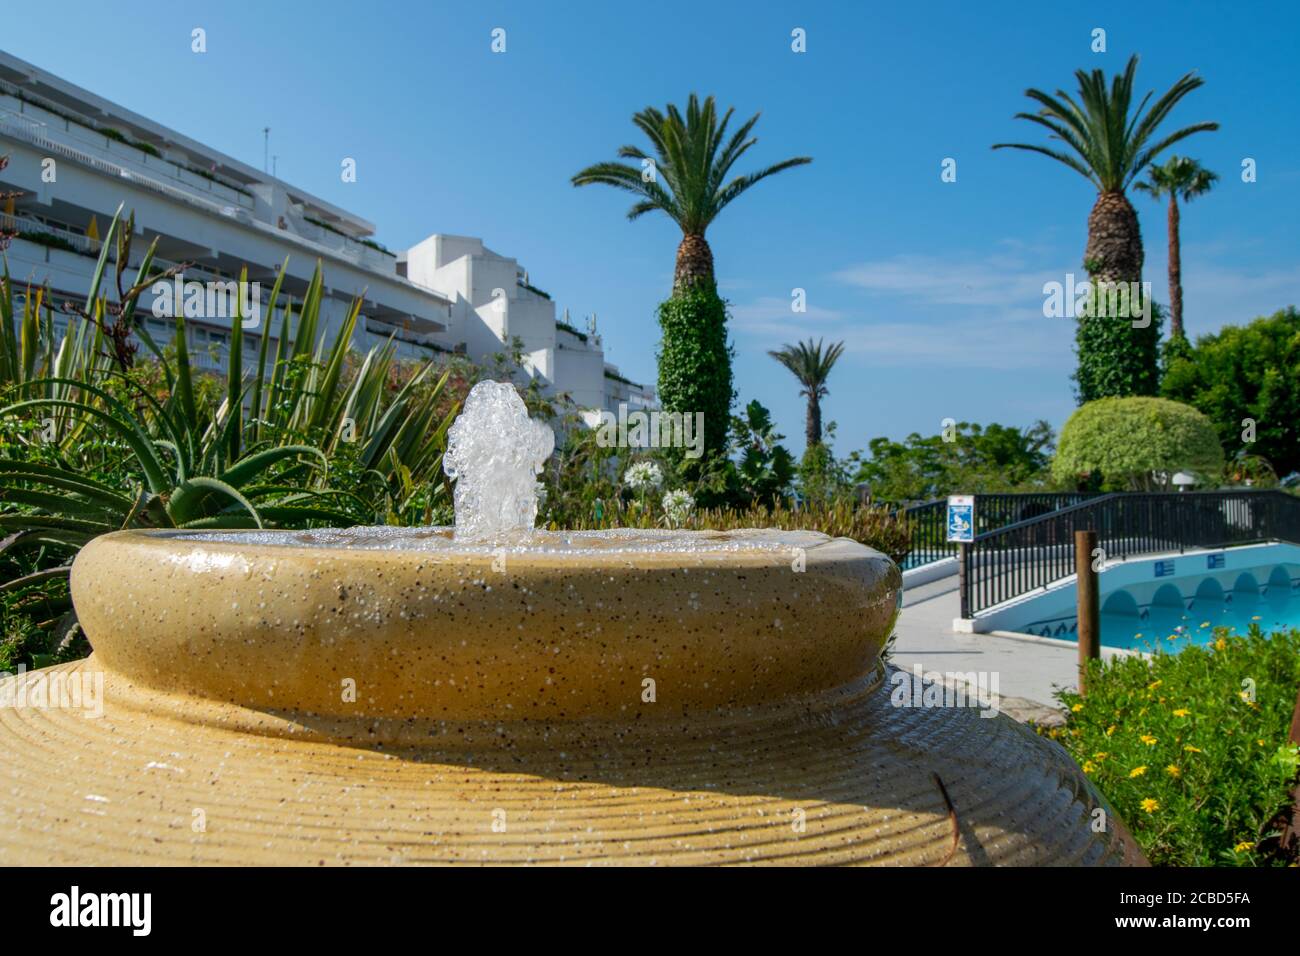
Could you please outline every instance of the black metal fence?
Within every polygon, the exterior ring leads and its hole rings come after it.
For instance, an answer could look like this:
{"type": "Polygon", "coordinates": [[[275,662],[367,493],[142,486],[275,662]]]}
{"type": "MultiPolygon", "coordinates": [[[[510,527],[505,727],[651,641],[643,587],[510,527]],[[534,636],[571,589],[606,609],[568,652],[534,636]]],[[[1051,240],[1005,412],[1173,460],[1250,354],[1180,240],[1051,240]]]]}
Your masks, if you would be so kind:
{"type": "MultiPolygon", "coordinates": [[[[1068,507],[1098,496],[1094,493],[999,493],[975,495],[976,534],[994,530],[1068,507]]],[[[904,508],[904,515],[911,524],[911,550],[905,564],[907,569],[958,556],[958,545],[947,542],[946,510],[947,498],[940,498],[904,508]]]]}
{"type": "Polygon", "coordinates": [[[1260,490],[1229,491],[1169,493],[1115,493],[1094,497],[1064,508],[980,532],[978,514],[985,497],[977,498],[977,534],[961,556],[961,617],[968,618],[988,608],[1074,575],[1074,532],[1094,529],[1106,560],[1139,555],[1278,540],[1300,543],[1300,499],[1284,492],[1260,490]]]}

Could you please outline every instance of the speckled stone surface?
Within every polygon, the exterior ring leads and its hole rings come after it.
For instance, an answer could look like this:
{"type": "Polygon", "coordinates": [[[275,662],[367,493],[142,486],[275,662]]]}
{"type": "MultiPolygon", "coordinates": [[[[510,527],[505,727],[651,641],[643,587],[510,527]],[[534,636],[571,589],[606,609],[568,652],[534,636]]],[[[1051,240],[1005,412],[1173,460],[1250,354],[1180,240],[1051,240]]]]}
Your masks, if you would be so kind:
{"type": "Polygon", "coordinates": [[[1142,860],[1116,818],[1099,833],[1092,824],[1102,800],[1061,748],[1003,717],[983,718],[975,708],[893,707],[877,658],[897,612],[898,571],[888,559],[855,543],[812,535],[750,548],[506,554],[237,543],[130,532],[101,537],[84,549],[73,570],[73,597],[96,653],[85,661],[14,678],[26,682],[104,674],[104,716],[55,707],[0,707],[0,863],[242,864],[527,863],[660,863],[1117,864],[1142,860]]]}

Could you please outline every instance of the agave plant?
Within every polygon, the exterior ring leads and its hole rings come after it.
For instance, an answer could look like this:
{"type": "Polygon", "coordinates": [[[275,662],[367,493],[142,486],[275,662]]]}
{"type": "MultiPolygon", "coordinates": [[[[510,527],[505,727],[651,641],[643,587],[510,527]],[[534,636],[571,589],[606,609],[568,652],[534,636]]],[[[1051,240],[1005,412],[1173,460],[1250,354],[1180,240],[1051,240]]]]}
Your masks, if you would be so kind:
{"type": "Polygon", "coordinates": [[[458,408],[443,392],[450,373],[426,364],[399,386],[394,343],[390,340],[352,363],[349,353],[362,301],[355,300],[336,334],[322,327],[320,314],[324,283],[319,262],[301,300],[280,302],[288,262],[278,272],[266,312],[268,327],[277,316],[279,335],[272,355],[269,335],[262,335],[255,368],[244,368],[242,314],[233,315],[229,367],[221,385],[192,366],[185,320],[178,315],[171,346],[162,349],[134,314],[141,291],[172,272],[151,273],[153,246],[145,254],[130,287],[123,279],[130,250],[118,212],[105,235],[85,306],[71,306],[68,327],[57,344],[49,292],[28,287],[20,310],[6,263],[0,277],[0,392],[9,402],[0,414],[0,610],[38,605],[47,631],[68,610],[66,584],[72,558],[93,536],[125,528],[259,528],[429,521],[450,497],[440,465],[447,431],[458,408]],[[117,302],[99,291],[116,251],[117,302]],[[134,363],[135,341],[141,341],[157,361],[141,367],[134,363]]]}

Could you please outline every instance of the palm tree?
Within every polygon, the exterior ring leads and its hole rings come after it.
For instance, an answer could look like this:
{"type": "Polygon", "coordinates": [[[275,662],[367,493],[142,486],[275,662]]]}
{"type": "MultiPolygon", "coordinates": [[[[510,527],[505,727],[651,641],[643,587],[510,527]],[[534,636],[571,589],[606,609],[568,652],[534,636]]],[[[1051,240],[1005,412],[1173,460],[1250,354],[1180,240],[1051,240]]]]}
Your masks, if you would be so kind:
{"type": "Polygon", "coordinates": [[[1157,200],[1168,197],[1168,273],[1171,323],[1170,327],[1171,339],[1185,339],[1182,318],[1182,304],[1179,197],[1186,203],[1208,192],[1219,177],[1203,167],[1196,160],[1175,155],[1162,165],[1149,166],[1148,180],[1135,183],[1135,188],[1147,193],[1157,200]]]}
{"type": "Polygon", "coordinates": [[[1088,221],[1089,232],[1084,265],[1095,279],[1116,282],[1140,281],[1144,256],[1137,216],[1123,191],[1161,151],[1196,132],[1218,130],[1217,122],[1200,122],[1157,138],[1156,131],[1178,101],[1205,82],[1191,72],[1182,77],[1143,114],[1152,93],[1148,92],[1131,112],[1133,84],[1139,57],[1131,56],[1124,73],[1114,76],[1108,93],[1103,70],[1075,71],[1081,105],[1060,89],[1053,95],[1031,87],[1024,94],[1042,106],[1038,113],[1017,113],[1016,117],[1041,125],[1072,150],[1073,154],[1046,146],[1014,143],[996,143],[993,149],[1012,148],[1041,153],[1070,167],[1088,179],[1099,191],[1088,221]]]}
{"type": "MultiPolygon", "coordinates": [[[[1041,153],[1077,171],[1096,187],[1098,196],[1089,216],[1084,266],[1096,285],[1094,302],[1114,301],[1115,293],[1140,290],[1144,253],[1137,214],[1124,192],[1161,151],[1197,132],[1218,129],[1216,122],[1200,122],[1166,134],[1157,132],[1175,105],[1186,95],[1203,84],[1203,80],[1188,72],[1147,108],[1153,94],[1149,92],[1133,107],[1133,86],[1138,57],[1131,56],[1124,72],[1113,77],[1108,91],[1104,72],[1077,70],[1078,102],[1062,89],[1050,94],[1031,87],[1025,94],[1042,106],[1038,113],[1020,113],[1015,116],[1042,126],[1069,149],[1033,144],[997,143],[993,149],[1012,148],[1041,153]]],[[[1150,319],[1150,305],[1138,291],[1137,303],[1120,316],[1092,313],[1079,317],[1076,333],[1077,368],[1075,376],[1080,404],[1107,396],[1152,395],[1158,391],[1159,326],[1150,319]],[[1144,315],[1146,323],[1114,320],[1144,315]]]]}
{"type": "Polygon", "coordinates": [[[767,353],[792,373],[802,386],[800,394],[807,397],[806,424],[806,448],[811,449],[820,444],[822,431],[820,402],[828,393],[826,382],[832,369],[844,350],[844,342],[834,343],[823,352],[823,339],[815,343],[810,339],[793,346],[785,345],[779,350],[767,353]]]}
{"type": "Polygon", "coordinates": [[[699,282],[714,288],[713,256],[705,237],[706,229],[726,206],[760,180],[791,167],[811,162],[811,157],[797,157],[724,182],[736,161],[758,140],[749,136],[760,116],[756,113],[727,139],[727,127],[735,109],[729,109],[719,119],[712,95],[702,101],[692,92],[684,117],[676,106],[669,104],[665,113],[651,106],[633,116],[633,123],[648,137],[654,156],[634,145],[622,146],[618,152],[619,158],[637,161],[637,165],[615,162],[593,164],[572,177],[573,186],[601,183],[620,188],[640,197],[627,214],[631,220],[653,210],[662,210],[680,227],[683,237],[677,251],[674,279],[674,295],[699,282]]]}

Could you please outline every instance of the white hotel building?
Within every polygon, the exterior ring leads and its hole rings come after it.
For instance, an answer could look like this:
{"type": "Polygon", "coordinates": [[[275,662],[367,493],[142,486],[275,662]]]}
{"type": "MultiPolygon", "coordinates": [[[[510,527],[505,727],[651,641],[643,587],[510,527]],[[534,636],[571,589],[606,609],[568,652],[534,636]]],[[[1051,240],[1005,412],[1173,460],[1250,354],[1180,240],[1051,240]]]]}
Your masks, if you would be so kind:
{"type": "MultiPolygon", "coordinates": [[[[260,282],[265,300],[282,263],[289,259],[283,294],[301,297],[319,259],[327,287],[321,323],[337,330],[355,296],[366,291],[354,344],[363,350],[392,338],[401,358],[427,358],[439,352],[460,352],[477,361],[506,350],[507,341],[522,340],[526,373],[542,380],[551,393],[568,393],[579,407],[616,410],[621,401],[634,408],[654,405],[653,390],[628,380],[605,360],[599,335],[557,319],[555,302],[531,285],[518,261],[490,250],[477,238],[434,234],[404,252],[392,253],[371,240],[375,226],[360,217],[0,51],[0,156],[9,155],[9,166],[0,173],[0,193],[23,192],[0,216],[0,231],[13,235],[6,254],[14,284],[48,285],[56,302],[84,300],[101,245],[88,232],[103,234],[119,205],[136,216],[132,267],[157,237],[156,262],[162,267],[186,262],[186,280],[232,280],[247,266],[249,280],[260,282]]],[[[230,321],[214,318],[190,322],[191,352],[207,367],[220,371],[228,356],[230,321]]],[[[245,332],[245,367],[255,362],[261,329],[245,332]]],[[[172,323],[152,319],[159,333],[171,337],[172,323]]],[[[153,295],[146,291],[139,305],[148,314],[153,295]]]]}

